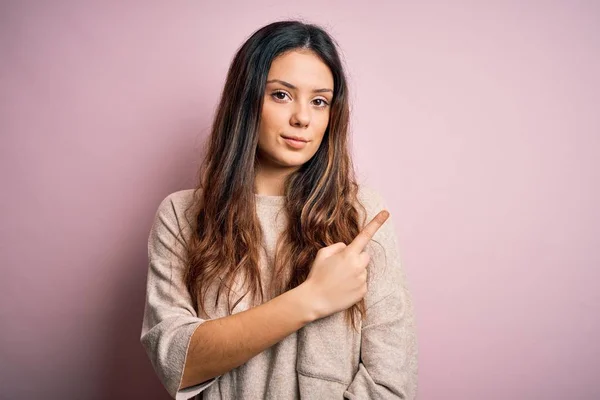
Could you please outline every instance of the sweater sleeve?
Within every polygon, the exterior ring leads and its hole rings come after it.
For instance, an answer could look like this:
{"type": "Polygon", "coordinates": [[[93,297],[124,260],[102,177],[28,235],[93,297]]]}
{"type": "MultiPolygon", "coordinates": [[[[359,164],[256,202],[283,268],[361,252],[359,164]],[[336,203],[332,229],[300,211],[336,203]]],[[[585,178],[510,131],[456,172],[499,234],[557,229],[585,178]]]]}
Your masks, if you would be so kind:
{"type": "Polygon", "coordinates": [[[189,344],[193,333],[205,320],[198,317],[183,280],[186,255],[186,244],[176,211],[172,193],[162,201],[158,208],[148,237],[148,257],[149,265],[147,277],[145,306],[140,340],[159,379],[173,399],[190,399],[214,383],[219,377],[185,389],[179,390],[183,374],[189,344]]]}
{"type": "MultiPolygon", "coordinates": [[[[418,351],[412,298],[407,286],[406,277],[400,259],[394,224],[391,215],[374,236],[367,250],[371,256],[372,265],[370,272],[368,293],[365,297],[367,312],[361,331],[361,353],[358,371],[344,394],[345,399],[415,399],[417,395],[418,361],[418,351]]],[[[367,223],[382,209],[388,209],[380,195],[376,192],[372,191],[368,198],[367,215],[367,223]]]]}

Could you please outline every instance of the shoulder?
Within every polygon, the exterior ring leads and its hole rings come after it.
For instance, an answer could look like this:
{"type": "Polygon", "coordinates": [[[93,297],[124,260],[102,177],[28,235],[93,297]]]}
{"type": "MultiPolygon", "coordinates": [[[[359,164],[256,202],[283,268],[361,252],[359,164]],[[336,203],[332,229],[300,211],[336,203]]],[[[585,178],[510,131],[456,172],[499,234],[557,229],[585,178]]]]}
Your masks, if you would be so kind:
{"type": "Polygon", "coordinates": [[[369,185],[365,184],[359,184],[359,187],[357,195],[360,201],[366,206],[377,206],[382,205],[385,203],[382,196],[381,192],[369,185]]]}
{"type": "MultiPolygon", "coordinates": [[[[184,189],[169,194],[162,198],[156,210],[148,238],[149,251],[157,253],[161,251],[165,245],[174,246],[178,246],[178,243],[183,246],[187,237],[193,231],[190,217],[186,218],[188,209],[194,201],[195,195],[195,189],[184,189]]],[[[180,247],[171,247],[174,249],[180,247]]]]}
{"type": "Polygon", "coordinates": [[[387,207],[387,203],[383,197],[380,191],[376,189],[369,185],[360,184],[358,190],[357,197],[360,203],[365,207],[366,215],[366,221],[367,223],[379,212],[384,209],[387,209],[391,212],[387,207]]]}
{"type": "Polygon", "coordinates": [[[190,205],[191,205],[194,199],[194,189],[183,189],[169,194],[161,200],[159,205],[158,210],[164,212],[175,212],[179,213],[179,211],[184,210],[190,205]]]}
{"type": "Polygon", "coordinates": [[[193,204],[195,200],[195,189],[185,189],[173,192],[165,196],[160,202],[156,211],[155,218],[155,222],[160,222],[171,226],[176,225],[181,229],[185,225],[189,225],[189,219],[186,214],[188,210],[193,204]]]}
{"type": "Polygon", "coordinates": [[[361,209],[359,212],[361,216],[364,220],[361,219],[361,227],[364,227],[368,223],[381,211],[385,209],[391,214],[381,227],[377,231],[372,238],[377,242],[385,242],[390,240],[395,241],[395,236],[396,232],[393,220],[394,212],[390,207],[387,201],[379,190],[372,187],[372,186],[360,184],[357,196],[359,201],[365,208],[364,213],[361,209]]]}

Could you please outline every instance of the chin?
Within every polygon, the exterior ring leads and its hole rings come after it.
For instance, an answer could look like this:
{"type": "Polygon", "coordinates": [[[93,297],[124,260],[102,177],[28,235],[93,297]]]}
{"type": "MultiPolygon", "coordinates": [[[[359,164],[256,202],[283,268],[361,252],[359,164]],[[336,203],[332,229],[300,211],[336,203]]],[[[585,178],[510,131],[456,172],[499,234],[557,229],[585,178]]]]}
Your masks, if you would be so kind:
{"type": "Polygon", "coordinates": [[[301,161],[303,162],[287,162],[279,164],[283,167],[288,168],[297,168],[303,165],[306,161],[301,161]]]}
{"type": "Polygon", "coordinates": [[[301,158],[298,154],[296,157],[292,157],[285,155],[287,156],[277,157],[278,163],[283,167],[291,168],[295,167],[299,167],[302,165],[307,161],[308,161],[307,157],[303,156],[301,158]]]}

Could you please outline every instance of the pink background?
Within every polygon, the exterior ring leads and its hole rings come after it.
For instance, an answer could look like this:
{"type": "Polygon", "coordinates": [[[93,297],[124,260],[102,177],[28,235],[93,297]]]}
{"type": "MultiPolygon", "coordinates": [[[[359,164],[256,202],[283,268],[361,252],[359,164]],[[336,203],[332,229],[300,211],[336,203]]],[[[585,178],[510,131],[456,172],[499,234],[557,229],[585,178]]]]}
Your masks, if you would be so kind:
{"type": "Polygon", "coordinates": [[[295,4],[263,0],[250,2],[150,2],[4,1],[0,7],[0,171],[2,178],[0,241],[2,274],[0,280],[0,397],[12,400],[40,395],[47,399],[167,398],[139,342],[147,271],[146,240],[154,213],[163,196],[194,184],[200,141],[206,136],[230,60],[238,47],[254,29],[279,18],[297,17],[325,25],[339,42],[348,66],[353,103],[353,149],[362,180],[382,192],[392,214],[416,308],[420,354],[420,399],[600,399],[600,250],[600,6],[595,1],[511,2],[386,2],[304,1],[295,4]]]}

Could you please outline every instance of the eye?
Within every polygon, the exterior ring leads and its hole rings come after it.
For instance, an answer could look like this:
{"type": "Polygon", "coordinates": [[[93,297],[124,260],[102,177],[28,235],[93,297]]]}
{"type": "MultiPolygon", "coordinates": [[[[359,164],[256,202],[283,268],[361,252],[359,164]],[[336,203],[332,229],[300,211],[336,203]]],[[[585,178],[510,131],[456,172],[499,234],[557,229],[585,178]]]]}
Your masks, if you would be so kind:
{"type": "MultiPolygon", "coordinates": [[[[275,99],[276,101],[280,102],[284,102],[286,96],[290,97],[288,93],[280,90],[278,90],[271,93],[271,97],[275,99]]],[[[319,102],[316,104],[318,108],[325,108],[329,106],[329,103],[325,100],[327,99],[320,98],[316,98],[318,99],[313,100],[313,102],[319,102]]]]}
{"type": "Polygon", "coordinates": [[[285,92],[281,91],[276,91],[271,94],[271,96],[276,100],[281,101],[285,99],[286,98],[284,97],[289,95],[285,92]]]}
{"type": "Polygon", "coordinates": [[[320,108],[324,108],[328,106],[329,104],[325,99],[319,98],[314,100],[315,102],[317,101],[322,102],[316,105],[320,108]]]}

